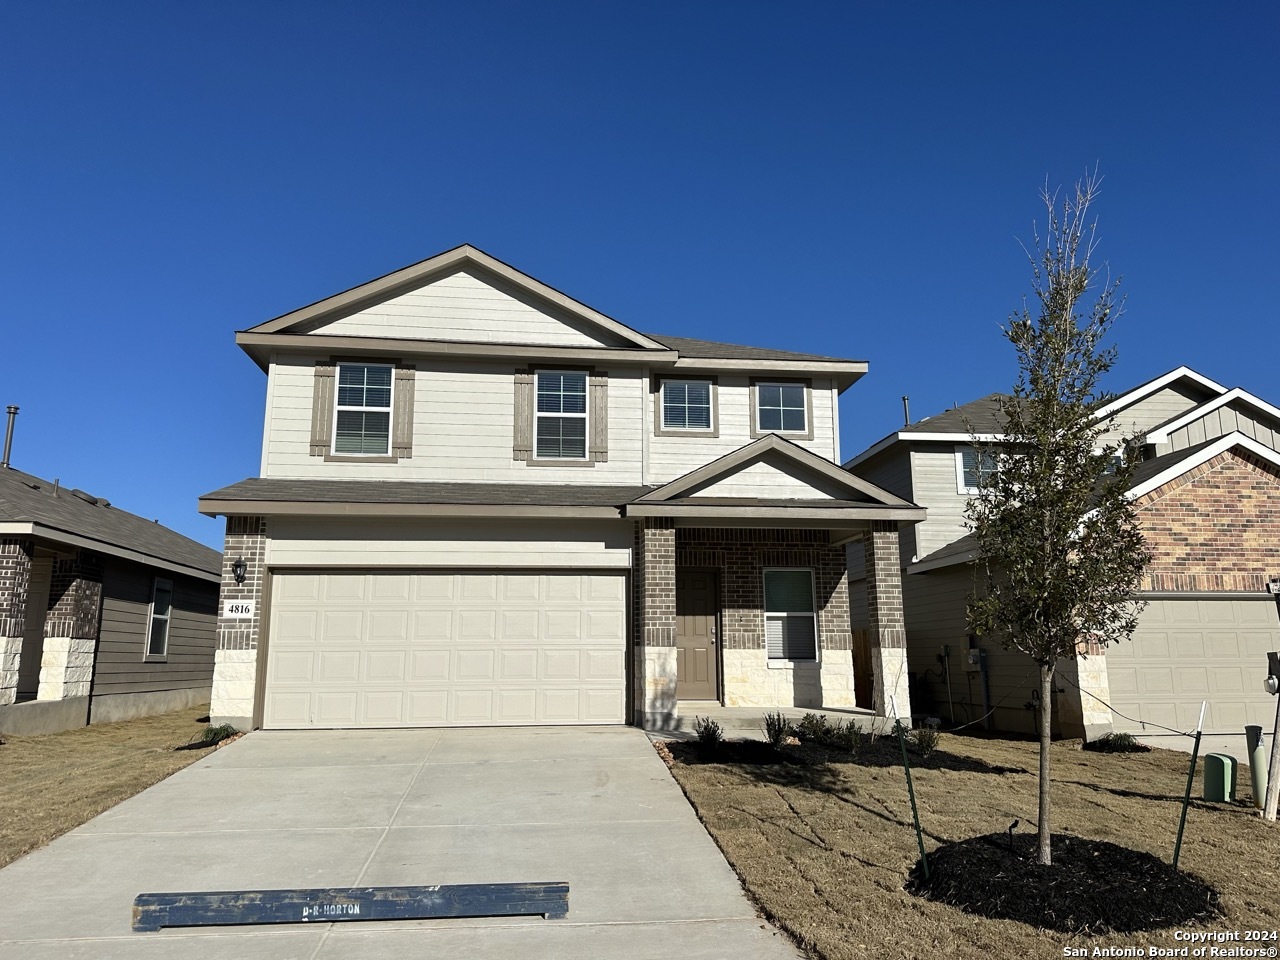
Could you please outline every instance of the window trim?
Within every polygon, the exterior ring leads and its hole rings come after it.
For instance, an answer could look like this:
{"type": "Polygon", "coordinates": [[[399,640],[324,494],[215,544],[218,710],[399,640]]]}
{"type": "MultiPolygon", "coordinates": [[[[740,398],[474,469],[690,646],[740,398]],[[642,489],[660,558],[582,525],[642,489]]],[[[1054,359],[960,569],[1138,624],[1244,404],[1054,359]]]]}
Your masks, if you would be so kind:
{"type": "Polygon", "coordinates": [[[772,669],[792,668],[802,665],[820,665],[822,647],[821,640],[819,614],[816,591],[816,572],[814,567],[794,566],[768,566],[761,569],[761,609],[762,619],[765,629],[764,642],[767,666],[772,669]],[[772,572],[796,572],[799,571],[809,573],[812,611],[808,614],[798,613],[775,614],[779,616],[810,616],[813,620],[814,655],[813,659],[773,658],[768,655],[767,625],[770,614],[767,608],[767,592],[766,583],[767,575],[772,572]]]}
{"type": "Polygon", "coordinates": [[[814,436],[813,411],[813,382],[808,379],[769,377],[760,377],[750,379],[751,427],[751,438],[756,439],[771,435],[776,435],[791,440],[812,440],[814,436]],[[806,428],[802,431],[764,430],[760,428],[759,405],[759,387],[764,386],[798,386],[802,387],[804,392],[806,428]]]}
{"type": "Polygon", "coordinates": [[[167,578],[153,577],[151,599],[148,606],[147,629],[144,640],[143,657],[143,662],[167,662],[168,646],[171,638],[172,616],[175,595],[173,581],[167,578]],[[169,612],[162,617],[165,623],[165,640],[163,652],[158,653],[151,653],[152,637],[157,617],[155,610],[156,593],[162,583],[167,585],[170,597],[169,606],[169,612]]]}
{"type": "Polygon", "coordinates": [[[718,387],[718,379],[713,376],[692,376],[654,377],[652,391],[654,395],[654,435],[661,437],[693,437],[714,439],[719,438],[718,387]],[[663,420],[664,412],[663,393],[666,383],[704,383],[709,385],[710,403],[710,428],[692,428],[666,427],[663,420]]]}
{"type": "Polygon", "coordinates": [[[592,407],[591,399],[592,371],[584,368],[562,367],[541,367],[532,369],[532,429],[530,458],[528,462],[530,466],[593,466],[591,425],[592,407]],[[538,423],[540,418],[559,417],[581,418],[584,425],[584,457],[547,457],[538,455],[538,423]],[[544,374],[565,374],[582,375],[584,382],[584,410],[581,414],[573,413],[541,413],[537,410],[539,377],[544,374]]]}
{"type": "MultiPolygon", "coordinates": [[[[966,484],[964,465],[964,454],[971,451],[974,455],[980,481],[982,475],[981,456],[976,448],[971,444],[958,444],[954,447],[957,493],[963,495],[971,496],[976,495],[980,492],[980,486],[970,486],[966,484]]],[[[992,470],[998,469],[993,465],[992,470]]]]}
{"type": "Polygon", "coordinates": [[[396,462],[394,451],[396,375],[396,363],[369,359],[334,359],[334,373],[332,427],[326,461],[368,462],[396,462]],[[389,401],[385,411],[388,417],[387,447],[385,453],[361,454],[336,451],[338,435],[338,413],[343,411],[384,412],[382,407],[358,407],[340,404],[341,382],[341,370],[343,366],[384,367],[390,371],[389,401]]]}

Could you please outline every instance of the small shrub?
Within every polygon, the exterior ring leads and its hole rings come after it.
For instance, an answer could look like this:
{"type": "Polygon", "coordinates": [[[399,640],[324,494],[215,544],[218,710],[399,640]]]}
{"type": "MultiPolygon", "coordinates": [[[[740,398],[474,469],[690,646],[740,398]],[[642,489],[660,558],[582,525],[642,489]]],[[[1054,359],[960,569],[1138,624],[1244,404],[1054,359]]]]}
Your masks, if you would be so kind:
{"type": "Polygon", "coordinates": [[[204,730],[200,738],[201,742],[208,744],[215,744],[236,735],[237,731],[236,727],[230,724],[222,724],[220,725],[210,725],[204,730]]]}
{"type": "Polygon", "coordinates": [[[1131,734],[1123,732],[1117,732],[1104,735],[1096,740],[1085,743],[1083,749],[1106,753],[1125,753],[1148,752],[1151,748],[1138,742],[1131,734]]]}
{"type": "Polygon", "coordinates": [[[865,741],[865,733],[852,721],[838,721],[832,726],[830,735],[826,745],[832,748],[851,754],[857,754],[861,749],[865,741]]]}
{"type": "Polygon", "coordinates": [[[829,737],[831,733],[831,724],[825,715],[806,713],[797,725],[797,733],[800,738],[818,743],[824,743],[829,737]]]}
{"type": "Polygon", "coordinates": [[[694,729],[700,751],[705,756],[712,756],[718,751],[723,741],[723,731],[717,721],[707,717],[695,716],[694,729]]]}
{"type": "Polygon", "coordinates": [[[765,714],[763,721],[763,730],[769,743],[776,748],[781,746],[790,732],[790,725],[788,721],[780,711],[765,714]]]}
{"type": "Polygon", "coordinates": [[[910,736],[910,742],[914,751],[924,758],[929,757],[937,748],[940,737],[938,729],[930,725],[926,725],[912,732],[910,736]]]}

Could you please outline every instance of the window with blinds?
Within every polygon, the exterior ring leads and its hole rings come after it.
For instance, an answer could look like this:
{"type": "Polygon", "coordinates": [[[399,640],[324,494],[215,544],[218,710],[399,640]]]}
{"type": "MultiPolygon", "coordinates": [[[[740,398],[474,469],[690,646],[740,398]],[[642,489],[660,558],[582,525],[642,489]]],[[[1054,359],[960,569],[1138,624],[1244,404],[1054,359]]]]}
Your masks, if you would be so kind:
{"type": "Polygon", "coordinates": [[[956,448],[957,468],[957,481],[958,493],[974,494],[979,491],[982,479],[994,473],[997,468],[995,453],[989,450],[983,452],[981,457],[973,447],[964,446],[956,448]]]}
{"type": "Polygon", "coordinates": [[[390,449],[393,367],[388,365],[341,363],[338,368],[333,449],[334,454],[387,456],[390,449]]]}
{"type": "Polygon", "coordinates": [[[767,655],[770,660],[817,660],[817,637],[813,577],[812,569],[792,569],[769,569],[764,571],[765,632],[767,655]]]}
{"type": "Polygon", "coordinates": [[[669,429],[700,431],[710,431],[713,426],[712,403],[712,386],[709,381],[689,380],[663,380],[661,386],[662,398],[662,428],[669,429]]]}
{"type": "Polygon", "coordinates": [[[587,458],[587,373],[581,372],[538,371],[536,375],[535,456],[540,459],[564,459],[583,460],[587,458]]]}

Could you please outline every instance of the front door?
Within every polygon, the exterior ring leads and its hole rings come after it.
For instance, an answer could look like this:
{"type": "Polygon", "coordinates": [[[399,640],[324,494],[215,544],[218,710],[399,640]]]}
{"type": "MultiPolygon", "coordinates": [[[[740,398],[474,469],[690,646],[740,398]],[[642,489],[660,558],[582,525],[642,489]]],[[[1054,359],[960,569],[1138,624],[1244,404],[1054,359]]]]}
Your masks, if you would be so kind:
{"type": "Polygon", "coordinates": [[[676,594],[677,698],[688,700],[713,700],[718,698],[718,658],[716,648],[718,604],[718,584],[716,575],[713,571],[679,570],[676,577],[676,594]]]}

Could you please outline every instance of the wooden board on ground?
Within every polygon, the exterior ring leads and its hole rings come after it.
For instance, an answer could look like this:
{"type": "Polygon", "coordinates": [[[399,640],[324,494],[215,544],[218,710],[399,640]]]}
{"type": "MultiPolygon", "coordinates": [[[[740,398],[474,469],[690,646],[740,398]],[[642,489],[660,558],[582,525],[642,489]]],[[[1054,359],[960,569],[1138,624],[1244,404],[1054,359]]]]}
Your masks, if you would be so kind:
{"type": "Polygon", "coordinates": [[[154,931],[166,927],[218,925],[246,925],[292,923],[540,915],[548,919],[567,916],[569,885],[563,882],[269,890],[138,894],[133,907],[133,931],[154,931]]]}

